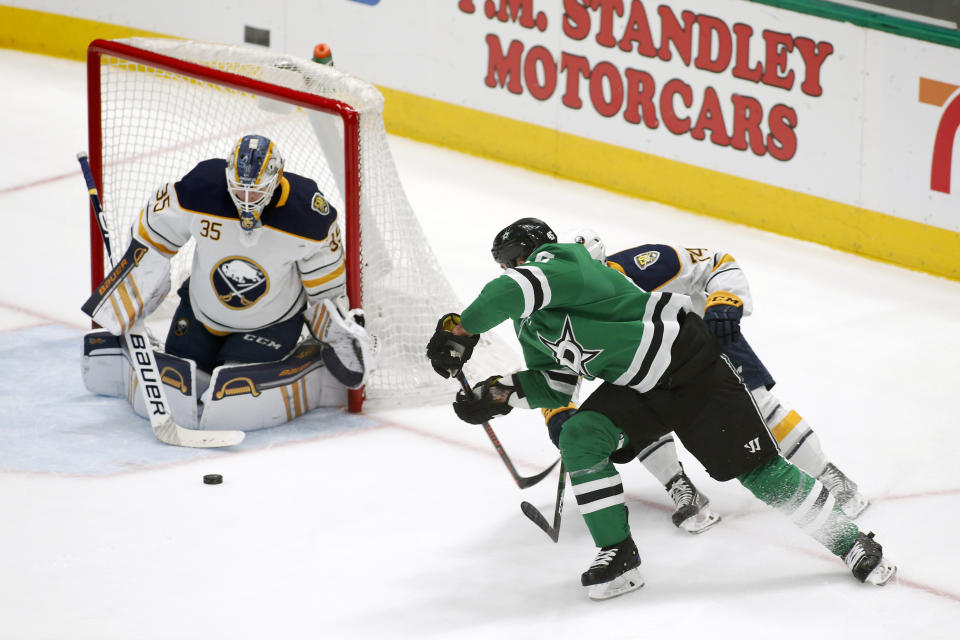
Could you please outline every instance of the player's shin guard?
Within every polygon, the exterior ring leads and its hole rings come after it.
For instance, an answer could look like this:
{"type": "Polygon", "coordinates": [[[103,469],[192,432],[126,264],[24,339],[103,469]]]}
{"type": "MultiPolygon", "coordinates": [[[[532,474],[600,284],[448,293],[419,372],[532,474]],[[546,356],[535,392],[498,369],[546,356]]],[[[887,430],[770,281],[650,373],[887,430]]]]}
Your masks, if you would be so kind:
{"type": "Polygon", "coordinates": [[[568,471],[578,506],[597,547],[605,547],[619,543],[630,535],[621,479],[614,466],[609,460],[609,455],[618,445],[621,432],[604,415],[590,411],[581,411],[565,423],[559,439],[562,459],[568,471]]]}
{"type": "Polygon", "coordinates": [[[778,455],[738,478],[739,481],[759,499],[783,513],[809,535],[829,549],[833,554],[842,558],[851,547],[857,538],[859,530],[843,512],[833,497],[821,483],[778,455]]]}

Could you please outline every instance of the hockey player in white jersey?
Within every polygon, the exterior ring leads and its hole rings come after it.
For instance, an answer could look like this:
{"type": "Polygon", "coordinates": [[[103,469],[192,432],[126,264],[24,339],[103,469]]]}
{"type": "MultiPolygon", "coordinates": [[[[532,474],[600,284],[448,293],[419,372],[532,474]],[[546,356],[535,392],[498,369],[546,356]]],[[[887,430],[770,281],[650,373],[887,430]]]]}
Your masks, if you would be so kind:
{"type": "MultiPolygon", "coordinates": [[[[280,361],[297,347],[305,323],[314,337],[324,344],[321,357],[327,371],[347,388],[360,388],[377,361],[377,343],[362,327],[362,312],[346,304],[344,251],[337,211],[326,199],[313,180],[284,170],[284,161],[275,142],[261,135],[245,135],[235,144],[229,157],[203,160],[179,180],[158,187],[132,225],[132,240],[146,249],[125,282],[91,312],[93,320],[116,336],[155,309],[169,290],[169,260],[192,238],[195,242],[191,274],[178,290],[180,302],[172,319],[165,343],[165,354],[196,362],[199,388],[219,366],[280,361]]],[[[236,393],[237,380],[250,380],[250,376],[235,377],[220,390],[221,397],[236,393]]]]}
{"type": "MultiPolygon", "coordinates": [[[[568,233],[563,240],[583,244],[594,258],[621,272],[644,291],[662,291],[690,296],[695,311],[702,316],[721,343],[723,351],[737,369],[754,397],[770,432],[777,441],[783,457],[822,482],[848,516],[856,519],[869,505],[868,499],[858,490],[858,486],[825,457],[817,434],[797,412],[783,404],[771,391],[776,382],[740,332],[740,318],[752,314],[752,296],[745,274],[733,257],[725,252],[663,244],[644,244],[607,255],[605,246],[599,235],[593,229],[579,229],[568,233]]],[[[640,449],[637,457],[660,479],[679,467],[672,434],[640,449]]],[[[694,487],[693,496],[699,495],[694,487]]]]}

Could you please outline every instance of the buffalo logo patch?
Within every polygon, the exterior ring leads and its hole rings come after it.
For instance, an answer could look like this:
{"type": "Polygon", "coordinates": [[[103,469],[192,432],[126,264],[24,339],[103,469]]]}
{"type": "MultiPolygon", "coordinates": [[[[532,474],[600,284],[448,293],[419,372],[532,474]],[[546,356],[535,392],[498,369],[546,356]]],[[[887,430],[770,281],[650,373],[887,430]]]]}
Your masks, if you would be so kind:
{"type": "Polygon", "coordinates": [[[648,251],[634,257],[634,262],[639,269],[644,270],[657,262],[660,256],[660,251],[648,251]]]}
{"type": "Polygon", "coordinates": [[[232,309],[244,309],[253,305],[266,294],[269,288],[269,281],[263,269],[257,264],[245,257],[233,256],[220,261],[211,272],[211,283],[217,293],[219,299],[224,305],[232,309]]]}
{"type": "Polygon", "coordinates": [[[175,335],[179,337],[185,336],[189,330],[190,322],[185,318],[178,318],[175,323],[173,330],[175,335]]]}

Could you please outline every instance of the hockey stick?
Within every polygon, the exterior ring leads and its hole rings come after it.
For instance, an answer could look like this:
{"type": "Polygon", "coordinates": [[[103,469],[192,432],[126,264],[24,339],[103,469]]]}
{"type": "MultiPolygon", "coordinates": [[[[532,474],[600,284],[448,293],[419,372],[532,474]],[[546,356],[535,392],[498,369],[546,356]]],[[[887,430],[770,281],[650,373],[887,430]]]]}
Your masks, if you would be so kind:
{"type": "Polygon", "coordinates": [[[524,501],[521,504],[521,510],[531,521],[539,527],[556,543],[558,542],[563,505],[564,493],[566,484],[565,471],[565,466],[561,463],[559,470],[560,472],[554,513],[552,526],[548,523],[544,515],[535,507],[530,502],[524,501]]]}
{"type": "MultiPolygon", "coordinates": [[[[488,422],[484,422],[482,425],[488,436],[519,488],[524,489],[536,484],[546,477],[553,468],[560,462],[559,458],[545,470],[533,476],[529,477],[520,476],[504,449],[492,428],[488,422]]],[[[461,372],[456,376],[462,387],[465,394],[472,397],[472,390],[463,373],[461,372]]]]}
{"type": "MultiPolygon", "coordinates": [[[[173,445],[198,448],[232,446],[243,442],[245,431],[207,431],[188,429],[176,424],[171,415],[154,354],[143,319],[137,320],[124,336],[131,361],[138,375],[138,388],[143,399],[154,434],[162,442],[173,445]]],[[[114,257],[100,199],[86,152],[80,152],[77,156],[85,180],[92,205],[108,257],[113,268],[106,281],[114,286],[136,265],[137,247],[133,246],[120,260],[118,264],[114,264],[114,257]]]]}

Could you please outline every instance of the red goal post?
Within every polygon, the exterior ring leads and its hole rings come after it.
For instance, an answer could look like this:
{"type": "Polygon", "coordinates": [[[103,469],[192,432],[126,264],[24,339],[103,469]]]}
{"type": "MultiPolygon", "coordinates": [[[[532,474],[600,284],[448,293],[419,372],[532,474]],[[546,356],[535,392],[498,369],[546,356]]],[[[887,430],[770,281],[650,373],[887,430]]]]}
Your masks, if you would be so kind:
{"type": "MultiPolygon", "coordinates": [[[[364,307],[368,328],[381,342],[381,364],[362,391],[350,392],[349,409],[358,412],[365,400],[372,406],[409,406],[450,399],[456,387],[432,373],[423,351],[439,315],[462,307],[442,271],[405,196],[394,165],[382,117],[383,97],[373,85],[329,66],[262,48],[157,38],[132,38],[112,41],[96,40],[88,46],[88,139],[90,162],[116,250],[122,251],[130,240],[129,225],[155,188],[179,178],[202,159],[226,156],[235,140],[247,133],[260,133],[276,141],[290,171],[313,178],[340,213],[346,249],[347,292],[352,307],[364,307]]],[[[518,362],[514,353],[501,342],[484,340],[475,357],[478,376],[502,372],[518,362]]],[[[91,288],[98,286],[105,272],[103,245],[95,219],[90,218],[91,288]]],[[[192,241],[172,261],[173,291],[189,275],[192,241]]],[[[166,335],[166,323],[177,303],[174,293],[148,321],[156,335],[166,335]]]]}

